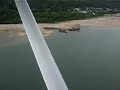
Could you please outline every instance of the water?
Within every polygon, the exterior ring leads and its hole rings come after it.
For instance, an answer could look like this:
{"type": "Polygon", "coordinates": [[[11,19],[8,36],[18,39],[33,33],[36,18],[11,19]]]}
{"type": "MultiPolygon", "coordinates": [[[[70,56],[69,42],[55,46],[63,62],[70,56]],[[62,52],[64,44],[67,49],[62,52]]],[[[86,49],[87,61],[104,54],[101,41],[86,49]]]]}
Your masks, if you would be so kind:
{"type": "MultiPolygon", "coordinates": [[[[120,70],[119,72],[120,64],[120,33],[120,28],[107,28],[87,27],[82,27],[80,32],[70,32],[66,34],[55,31],[52,35],[48,36],[45,38],[52,53],[61,72],[70,90],[120,90],[120,70]]],[[[46,88],[43,79],[39,70],[32,51],[28,42],[28,41],[24,42],[17,39],[18,41],[23,43],[21,43],[12,45],[8,43],[7,42],[7,46],[3,46],[5,42],[0,42],[0,90],[46,90],[46,88]]],[[[3,41],[7,39],[4,38],[4,39],[2,38],[3,41]]]]}

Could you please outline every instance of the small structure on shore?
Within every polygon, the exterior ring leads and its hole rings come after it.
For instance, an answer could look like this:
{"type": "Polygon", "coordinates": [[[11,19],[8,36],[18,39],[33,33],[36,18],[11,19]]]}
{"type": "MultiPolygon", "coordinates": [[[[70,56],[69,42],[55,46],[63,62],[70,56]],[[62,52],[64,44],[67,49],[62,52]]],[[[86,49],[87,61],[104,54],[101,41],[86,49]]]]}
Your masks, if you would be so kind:
{"type": "Polygon", "coordinates": [[[73,27],[68,29],[70,31],[80,31],[80,25],[79,24],[74,26],[73,27]]]}
{"type": "Polygon", "coordinates": [[[77,25],[70,26],[68,25],[60,27],[59,26],[55,26],[43,27],[44,29],[49,30],[55,29],[59,31],[60,32],[65,33],[69,33],[66,31],[80,31],[80,24],[75,24],[77,25]]]}
{"type": "Polygon", "coordinates": [[[59,32],[65,33],[69,33],[67,31],[63,29],[59,29],[59,32]]]}

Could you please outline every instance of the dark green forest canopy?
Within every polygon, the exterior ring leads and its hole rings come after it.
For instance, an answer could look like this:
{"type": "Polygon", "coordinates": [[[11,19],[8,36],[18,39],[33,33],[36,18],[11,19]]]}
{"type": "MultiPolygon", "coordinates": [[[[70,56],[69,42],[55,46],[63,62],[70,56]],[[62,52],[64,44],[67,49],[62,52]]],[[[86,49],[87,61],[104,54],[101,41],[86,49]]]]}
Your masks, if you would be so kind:
{"type": "MultiPolygon", "coordinates": [[[[44,10],[48,8],[52,9],[53,10],[59,10],[68,8],[81,7],[103,7],[116,8],[120,8],[120,0],[27,0],[29,3],[31,7],[31,8],[38,9],[38,8],[42,10],[44,10]]],[[[14,2],[14,0],[0,0],[0,6],[8,6],[12,8],[13,8],[15,7],[14,2]]]]}
{"type": "MultiPolygon", "coordinates": [[[[120,8],[120,0],[27,0],[29,3],[35,17],[38,23],[51,23],[61,21],[69,20],[82,19],[96,17],[101,16],[105,14],[109,14],[114,13],[115,8],[120,8]],[[96,12],[97,10],[92,11],[88,13],[74,12],[75,7],[76,8],[80,8],[84,11],[87,7],[102,8],[100,7],[107,9],[105,8],[110,8],[114,11],[110,12],[103,11],[105,10],[103,8],[102,12],[100,9],[99,12],[96,12]]],[[[14,0],[0,0],[0,23],[21,23],[21,19],[20,18],[14,2],[14,0]]],[[[120,9],[116,9],[119,10],[120,12],[120,9]]]]}
{"type": "Polygon", "coordinates": [[[32,0],[27,0],[30,2],[31,6],[36,7],[36,8],[41,6],[44,5],[44,7],[48,7],[47,6],[52,8],[53,7],[58,6],[59,7],[63,7],[63,6],[67,8],[72,7],[83,7],[87,6],[90,7],[88,6],[99,7],[112,7],[110,8],[120,7],[120,0],[34,0],[36,1],[32,0]]]}

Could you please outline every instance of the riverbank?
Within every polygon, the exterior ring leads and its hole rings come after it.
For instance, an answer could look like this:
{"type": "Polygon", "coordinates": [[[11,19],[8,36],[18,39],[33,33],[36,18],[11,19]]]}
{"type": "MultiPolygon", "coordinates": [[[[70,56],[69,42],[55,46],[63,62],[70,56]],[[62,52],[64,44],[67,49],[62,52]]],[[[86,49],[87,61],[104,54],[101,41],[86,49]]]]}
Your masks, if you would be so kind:
{"type": "MultiPolygon", "coordinates": [[[[13,32],[17,34],[18,36],[22,36],[26,35],[24,28],[22,24],[0,24],[0,32],[13,32]]],[[[48,30],[50,31],[43,29],[41,26],[41,30],[44,36],[47,36],[52,34],[54,32],[52,30],[48,30]]]]}
{"type": "Polygon", "coordinates": [[[53,28],[64,29],[70,29],[75,26],[77,25],[80,26],[86,26],[90,27],[88,26],[97,27],[120,27],[120,14],[115,15],[113,14],[114,15],[109,15],[96,18],[87,19],[83,20],[76,20],[66,21],[54,24],[38,24],[41,25],[43,28],[46,27],[53,29],[51,28],[55,29],[53,28]]]}
{"type": "MultiPolygon", "coordinates": [[[[56,23],[46,23],[38,24],[41,29],[42,32],[44,36],[47,36],[53,33],[54,30],[70,30],[75,27],[77,26],[77,28],[78,28],[82,26],[88,26],[103,27],[120,27],[120,17],[119,17],[120,15],[118,14],[116,15],[109,15],[96,18],[89,19],[83,20],[75,20],[67,21],[56,23]]],[[[19,36],[25,35],[24,28],[22,24],[0,24],[0,31],[9,31],[13,30],[17,31],[19,36]]]]}

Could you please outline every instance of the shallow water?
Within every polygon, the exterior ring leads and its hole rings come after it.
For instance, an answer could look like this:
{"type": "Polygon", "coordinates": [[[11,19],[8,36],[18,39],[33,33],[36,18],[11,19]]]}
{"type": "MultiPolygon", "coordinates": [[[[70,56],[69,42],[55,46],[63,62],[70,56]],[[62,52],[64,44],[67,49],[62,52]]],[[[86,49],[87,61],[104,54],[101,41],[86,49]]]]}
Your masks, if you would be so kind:
{"type": "MultiPolygon", "coordinates": [[[[120,70],[119,72],[120,64],[120,33],[120,28],[108,28],[86,27],[82,27],[80,31],[81,32],[68,32],[67,34],[61,33],[57,31],[52,35],[45,37],[45,38],[50,49],[61,72],[70,90],[119,90],[120,88],[120,70]]],[[[0,39],[3,42],[0,42],[0,90],[46,90],[46,88],[40,72],[39,71],[38,67],[28,41],[24,41],[17,39],[17,41],[21,43],[17,44],[14,44],[14,39],[11,41],[9,39],[5,38],[0,39]],[[13,43],[12,44],[12,45],[8,43],[9,41],[13,43]],[[3,46],[5,45],[7,41],[7,46],[3,46]]]]}

